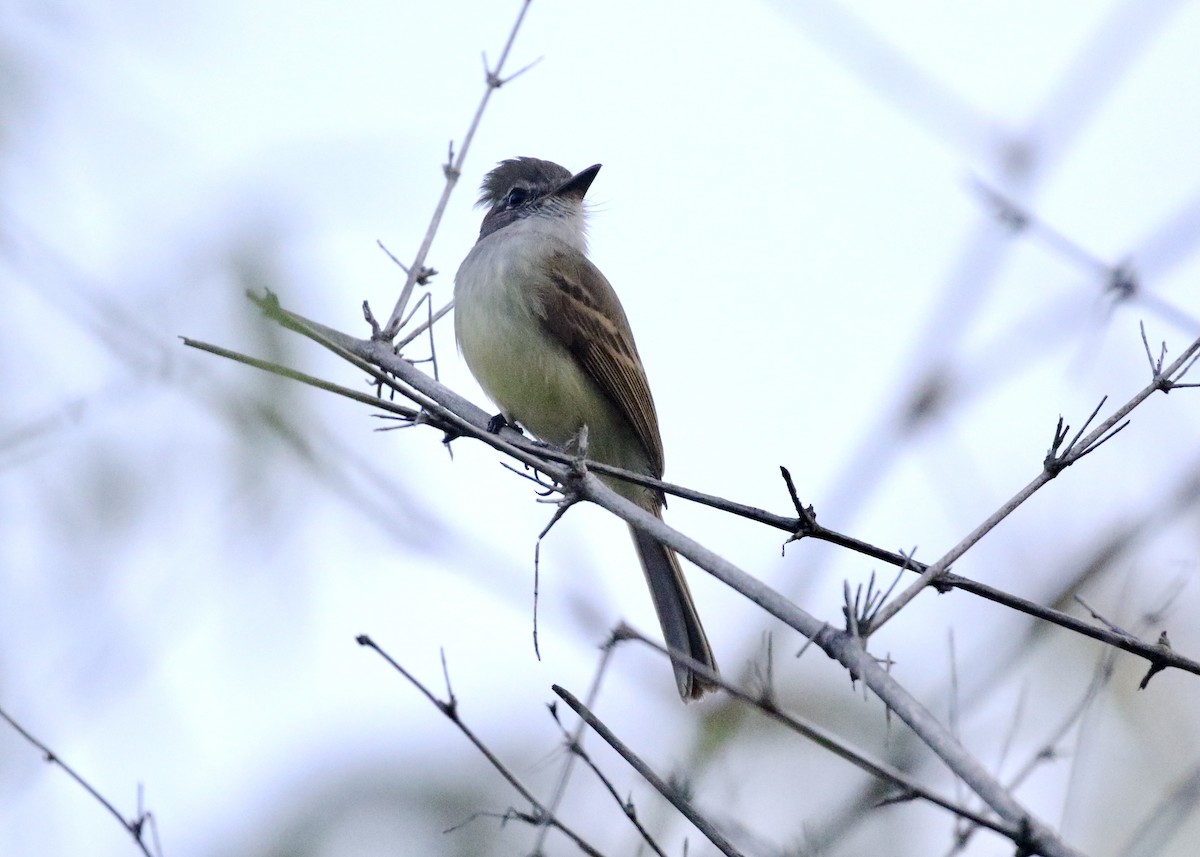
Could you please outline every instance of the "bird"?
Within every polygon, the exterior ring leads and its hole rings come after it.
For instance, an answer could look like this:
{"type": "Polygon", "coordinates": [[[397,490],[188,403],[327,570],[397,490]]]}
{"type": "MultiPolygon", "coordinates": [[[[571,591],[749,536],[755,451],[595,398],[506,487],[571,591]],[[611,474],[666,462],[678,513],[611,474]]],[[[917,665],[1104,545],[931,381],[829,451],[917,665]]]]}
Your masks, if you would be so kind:
{"type": "MultiPolygon", "coordinates": [[[[483,180],[477,205],[487,207],[477,240],[456,272],[454,291],[456,340],[468,368],[500,412],[490,425],[516,424],[544,442],[568,448],[586,430],[587,458],[661,480],[664,470],[664,453],[654,401],[627,317],[613,287],[587,255],[585,196],[601,167],[599,163],[574,174],[558,163],[531,157],[519,157],[501,161],[483,180]]],[[[715,674],[718,667],[675,552],[631,524],[630,531],[668,648],[690,656],[715,674]]],[[[619,494],[661,519],[665,496],[658,490],[601,474],[600,478],[619,494]]],[[[711,678],[673,660],[677,689],[684,702],[697,699],[716,687],[711,678]]]]}

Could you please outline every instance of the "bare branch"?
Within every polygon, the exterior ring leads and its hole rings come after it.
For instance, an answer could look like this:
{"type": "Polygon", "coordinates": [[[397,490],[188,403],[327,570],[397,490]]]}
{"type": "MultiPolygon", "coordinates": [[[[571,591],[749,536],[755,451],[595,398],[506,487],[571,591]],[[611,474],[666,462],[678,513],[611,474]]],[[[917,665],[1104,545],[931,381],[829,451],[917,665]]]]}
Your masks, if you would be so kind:
{"type": "Polygon", "coordinates": [[[442,656],[443,670],[447,686],[448,700],[441,701],[421,682],[373,641],[369,636],[364,634],[355,638],[359,645],[373,650],[408,681],[456,726],[509,784],[533,809],[532,813],[519,816],[535,825],[548,825],[562,832],[584,853],[594,857],[602,857],[601,853],[590,845],[585,840],[546,809],[537,799],[474,732],[463,722],[458,713],[458,703],[451,690],[444,652],[442,656]]]}
{"type": "MultiPolygon", "coordinates": [[[[494,68],[488,67],[485,56],[485,90],[455,158],[452,145],[447,162],[443,170],[446,182],[414,261],[408,268],[406,280],[387,324],[379,336],[384,340],[391,342],[400,331],[401,321],[419,276],[425,269],[425,262],[453,190],[460,176],[466,156],[492,94],[506,82],[500,76],[522,24],[531,0],[523,0],[518,14],[497,62],[494,68]]],[[[530,67],[532,63],[511,76],[508,81],[522,73],[530,67]]]]}
{"type": "Polygon", "coordinates": [[[583,761],[596,777],[634,827],[643,840],[658,857],[667,857],[647,829],[642,825],[637,816],[636,807],[631,800],[622,800],[611,781],[584,750],[579,742],[578,735],[569,733],[559,718],[556,704],[548,706],[549,712],[561,731],[564,743],[571,755],[583,761]]]}
{"type": "Polygon", "coordinates": [[[434,324],[449,313],[454,308],[454,303],[452,299],[431,315],[426,321],[418,325],[405,336],[398,341],[395,346],[397,351],[402,351],[405,346],[410,343],[423,333],[427,329],[431,329],[434,324]]]}
{"type": "MultiPolygon", "coordinates": [[[[1194,354],[1200,353],[1200,339],[1196,339],[1167,369],[1155,372],[1151,382],[1091,432],[1081,439],[1078,434],[1067,447],[1059,452],[1068,430],[1060,417],[1049,453],[1043,463],[1042,472],[940,559],[928,567],[917,580],[881,610],[871,628],[866,630],[867,637],[892,618],[924,589],[945,573],[948,568],[996,526],[1067,467],[1073,464],[1126,427],[1125,417],[1157,390],[1169,390],[1171,377],[1188,365],[1194,354]]],[[[1085,424],[1085,430],[1099,411],[1099,405],[1085,424]]]]}
{"type": "MultiPolygon", "coordinates": [[[[588,691],[588,706],[594,705],[611,661],[614,648],[614,641],[610,639],[601,649],[601,656],[588,691]]],[[[574,754],[568,753],[549,806],[550,813],[556,813],[565,796],[577,758],[574,754]]],[[[532,851],[533,854],[543,854],[545,841],[548,831],[547,827],[538,832],[532,851]]],[[[571,739],[576,746],[582,747],[587,724],[580,720],[571,739]]]]}
{"type": "Polygon", "coordinates": [[[552,690],[652,786],[690,821],[715,846],[728,857],[742,857],[742,853],[730,842],[702,815],[697,811],[680,791],[662,779],[639,757],[634,753],[585,706],[568,691],[557,685],[553,685],[552,690]]]}
{"type": "Polygon", "coordinates": [[[420,415],[419,411],[382,399],[377,396],[320,379],[275,363],[258,359],[214,345],[185,337],[179,337],[185,345],[290,379],[329,392],[387,411],[405,420],[416,422],[420,415]]]}
{"type": "MultiPolygon", "coordinates": [[[[1102,653],[1093,671],[1091,680],[1074,706],[1069,710],[1041,743],[1039,747],[1008,781],[1009,788],[1015,789],[1022,785],[1038,768],[1060,756],[1059,745],[1071,730],[1083,717],[1104,688],[1111,682],[1115,664],[1115,651],[1109,650],[1102,653]]],[[[978,829],[973,827],[960,832],[954,847],[948,853],[947,857],[961,852],[978,829]]],[[[1148,625],[1160,621],[1162,609],[1148,612],[1142,619],[1141,625],[1148,625]]],[[[1121,630],[1120,632],[1134,638],[1134,634],[1121,630]]]]}
{"type": "MultiPolygon", "coordinates": [[[[857,676],[1006,823],[1018,831],[1015,843],[1028,854],[1065,855],[1076,853],[1051,828],[1029,813],[991,774],[863,648],[862,642],[821,622],[723,558],[675,530],[611,490],[590,471],[578,481],[580,494],[647,532],[810,639],[857,676]]],[[[544,448],[533,447],[511,430],[488,434],[486,414],[395,355],[385,342],[358,340],[285,312],[269,298],[262,304],[285,324],[324,345],[463,434],[475,437],[562,483],[569,477],[568,467],[553,460],[544,448]]],[[[1114,425],[1112,417],[1078,443],[1085,449],[1114,425]]],[[[936,570],[930,579],[941,577],[959,551],[942,559],[925,571],[936,570]]],[[[1160,386],[1159,378],[1122,410],[1126,412],[1160,386]]],[[[1179,364],[1200,346],[1200,339],[1180,359],[1179,364]]],[[[976,540],[987,530],[980,528],[976,540]]]]}
{"type": "Polygon", "coordinates": [[[37,739],[0,707],[0,717],[4,720],[27,741],[42,753],[46,762],[58,766],[114,817],[131,836],[142,853],[148,857],[156,857],[144,840],[145,830],[149,827],[156,841],[156,852],[161,855],[161,849],[157,845],[157,836],[152,813],[143,810],[141,806],[140,787],[138,815],[132,819],[126,819],[115,806],[94,787],[46,745],[37,739]]]}
{"type": "Polygon", "coordinates": [[[803,717],[785,712],[777,706],[768,681],[761,693],[753,694],[742,689],[684,653],[672,651],[627,625],[623,624],[614,632],[614,638],[633,640],[661,652],[676,661],[702,672],[706,678],[734,698],[751,706],[764,715],[878,779],[893,784],[900,792],[885,802],[921,799],[943,808],[960,817],[1011,838],[1017,835],[1016,829],[936,794],[904,771],[873,759],[842,738],[803,717]]]}
{"type": "MultiPolygon", "coordinates": [[[[811,526],[809,536],[924,575],[931,567],[899,552],[892,552],[809,521],[777,515],[764,510],[589,460],[587,469],[647,486],[794,534],[811,526]]],[[[415,423],[432,425],[446,433],[448,440],[467,434],[488,443],[500,451],[511,455],[535,472],[547,472],[538,462],[570,463],[576,458],[568,452],[534,442],[509,428],[496,435],[487,431],[489,416],[465,399],[439,385],[436,394],[453,408],[416,411],[401,409],[410,414],[418,413],[415,423]]],[[[1150,660],[1200,675],[1200,662],[1173,652],[1166,656],[1157,647],[1109,632],[1068,614],[944,570],[931,582],[940,592],[956,588],[1150,660]]],[[[412,389],[359,356],[357,352],[374,353],[370,344],[283,310],[271,294],[264,298],[250,297],[281,324],[312,339],[371,375],[379,383],[405,395],[412,389]]],[[[185,338],[184,344],[298,380],[384,409],[401,411],[382,400],[212,345],[185,338]]],[[[410,364],[395,354],[375,353],[379,360],[412,369],[410,364]]],[[[511,467],[521,477],[538,480],[511,467]]],[[[549,488],[554,483],[538,483],[549,488]]]]}

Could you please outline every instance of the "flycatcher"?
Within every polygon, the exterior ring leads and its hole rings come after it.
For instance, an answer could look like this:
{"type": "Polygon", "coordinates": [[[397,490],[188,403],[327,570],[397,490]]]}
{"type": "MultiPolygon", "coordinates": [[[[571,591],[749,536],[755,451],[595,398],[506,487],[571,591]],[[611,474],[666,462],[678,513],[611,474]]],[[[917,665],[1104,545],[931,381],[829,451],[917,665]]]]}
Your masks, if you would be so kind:
{"type": "MultiPolygon", "coordinates": [[[[600,169],[598,163],[574,175],[556,163],[523,156],[502,162],[484,178],[478,205],[488,205],[477,242],[460,266],[455,279],[455,328],[458,345],[472,373],[508,422],[519,424],[543,441],[565,447],[586,425],[588,458],[655,478],[663,477],[664,456],[655,407],[627,318],[612,285],[587,257],[584,197],[600,169]]],[[[633,526],[629,528],[649,587],[667,645],[716,670],[715,661],[675,553],[633,526]]],[[[665,499],[660,492],[617,479],[601,477],[612,489],[660,518],[665,499]]],[[[685,666],[674,665],[679,694],[685,701],[699,697],[714,686],[685,666]]]]}

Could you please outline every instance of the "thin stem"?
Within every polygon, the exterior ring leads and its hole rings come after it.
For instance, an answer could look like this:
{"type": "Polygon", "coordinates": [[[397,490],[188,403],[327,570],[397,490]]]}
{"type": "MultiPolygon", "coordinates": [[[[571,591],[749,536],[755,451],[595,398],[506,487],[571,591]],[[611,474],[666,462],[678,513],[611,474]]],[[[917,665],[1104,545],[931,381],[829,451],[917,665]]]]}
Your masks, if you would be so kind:
{"type": "Polygon", "coordinates": [[[522,0],[521,6],[495,67],[489,68],[485,65],[485,89],[471,122],[461,143],[456,158],[452,149],[444,166],[446,182],[414,261],[408,268],[406,280],[388,321],[381,333],[382,338],[390,342],[395,338],[400,328],[400,323],[417,282],[421,279],[425,270],[425,262],[454,188],[461,174],[465,159],[493,92],[511,79],[504,79],[500,76],[532,0],[522,0]]]}
{"type": "Polygon", "coordinates": [[[797,715],[786,713],[775,704],[769,681],[761,694],[752,694],[731,683],[724,677],[684,653],[670,650],[623,623],[614,634],[615,638],[634,640],[667,655],[674,661],[697,670],[708,681],[720,687],[725,693],[751,706],[765,716],[813,742],[870,775],[898,787],[903,799],[921,799],[943,808],[962,818],[1011,838],[1017,834],[1016,829],[936,794],[904,771],[875,760],[830,731],[797,715]]]}
{"type": "Polygon", "coordinates": [[[559,830],[572,840],[578,848],[590,857],[604,857],[576,833],[560,821],[542,805],[532,793],[504,764],[490,749],[459,717],[457,700],[449,688],[449,677],[443,652],[442,663],[447,685],[448,699],[444,701],[439,699],[418,679],[394,659],[366,634],[356,637],[358,644],[374,651],[423,695],[454,724],[520,796],[533,807],[535,814],[534,819],[537,823],[551,826],[559,830]]]}
{"type": "Polygon", "coordinates": [[[653,769],[626,745],[582,703],[568,691],[554,684],[551,689],[606,742],[620,755],[653,787],[689,820],[715,846],[728,857],[742,857],[742,853],[727,839],[701,814],[697,811],[680,791],[658,776],[653,769]]]}
{"type": "MultiPolygon", "coordinates": [[[[1135,408],[1157,391],[1169,389],[1172,377],[1187,366],[1193,355],[1200,352],[1200,339],[1196,339],[1168,368],[1154,373],[1152,380],[1090,433],[1081,438],[1077,436],[1062,452],[1058,451],[1066,430],[1061,428],[1056,430],[1055,441],[1044,463],[1042,472],[948,552],[924,571],[920,578],[884,607],[867,631],[868,636],[881,627],[909,603],[926,587],[937,580],[956,561],[996,526],[1067,467],[1076,462],[1125,427],[1122,422],[1135,408]]],[[[1095,417],[1098,407],[1084,427],[1095,417]]]]}
{"type": "Polygon", "coordinates": [[[0,717],[32,745],[41,751],[46,761],[59,767],[109,812],[132,837],[140,850],[147,857],[154,857],[142,836],[148,821],[153,827],[152,814],[139,810],[139,817],[128,821],[112,803],[45,744],[37,739],[1,708],[0,717]]]}

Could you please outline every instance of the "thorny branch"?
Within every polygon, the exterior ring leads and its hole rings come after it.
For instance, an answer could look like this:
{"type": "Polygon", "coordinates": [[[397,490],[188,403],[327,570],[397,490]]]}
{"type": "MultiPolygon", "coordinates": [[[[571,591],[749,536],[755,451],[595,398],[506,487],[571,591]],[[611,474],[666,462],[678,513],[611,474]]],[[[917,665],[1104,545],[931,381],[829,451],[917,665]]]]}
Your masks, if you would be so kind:
{"type": "MultiPolygon", "coordinates": [[[[812,506],[803,506],[787,468],[780,468],[798,517],[785,516],[596,462],[586,461],[587,470],[613,476],[761,523],[790,534],[785,543],[805,538],[824,541],[922,575],[939,593],[958,589],[1146,659],[1152,665],[1175,668],[1200,676],[1200,662],[1152,643],[1119,634],[1076,617],[943,569],[936,569],[901,552],[893,552],[818,524],[812,506]]],[[[482,428],[451,414],[484,413],[439,384],[438,394],[450,410],[402,408],[384,400],[311,378],[277,365],[243,356],[211,344],[183,338],[187,345],[270,371],[398,413],[412,424],[427,424],[444,432],[447,442],[468,433],[513,457],[536,472],[549,472],[540,463],[570,464],[578,459],[569,452],[533,443],[510,428],[495,434],[486,432],[486,416],[482,428]]],[[[359,356],[364,342],[281,309],[274,295],[250,296],[266,314],[288,328],[305,335],[372,376],[379,383],[407,397],[413,388],[359,356]]],[[[1193,364],[1200,349],[1199,339],[1174,363],[1183,367],[1172,376],[1177,380],[1193,364]]],[[[879,612],[872,613],[870,631],[879,629],[879,612]]],[[[995,514],[1005,516],[1016,508],[1012,501],[995,514]]],[[[411,368],[407,362],[393,354],[386,359],[411,368]]],[[[985,524],[988,530],[998,522],[990,519],[985,524]]],[[[975,541],[987,531],[981,526],[975,541]]],[[[1155,376],[1164,375],[1160,367],[1155,376]]]]}
{"type": "Polygon", "coordinates": [[[1042,472],[947,553],[923,571],[920,578],[880,610],[870,628],[864,629],[864,635],[869,636],[893,617],[926,587],[937,582],[956,561],[997,525],[1065,469],[1096,449],[1129,424],[1125,417],[1156,391],[1169,392],[1192,366],[1200,352],[1200,339],[1196,339],[1172,364],[1163,369],[1161,357],[1156,363],[1152,358],[1153,376],[1150,382],[1127,402],[1088,434],[1083,435],[1104,404],[1104,399],[1068,444],[1063,445],[1070,430],[1060,416],[1049,451],[1043,462],[1042,472]]]}
{"type": "MultiPolygon", "coordinates": [[[[1015,842],[1024,853],[1063,857],[1077,853],[1052,829],[1019,804],[989,772],[863,648],[862,642],[823,623],[711,550],[689,538],[611,490],[590,471],[577,481],[581,497],[600,505],[667,545],[812,641],[870,688],[896,716],[908,725],[932,751],[1006,823],[1018,831],[1015,842]]],[[[567,482],[570,469],[508,428],[490,434],[487,414],[395,354],[390,345],[377,339],[359,340],[282,310],[272,295],[259,300],[264,309],[285,326],[304,334],[415,403],[429,420],[445,430],[477,439],[540,471],[559,484],[567,482]]]]}

